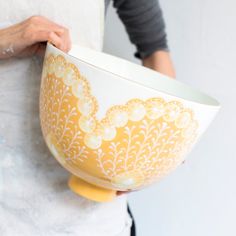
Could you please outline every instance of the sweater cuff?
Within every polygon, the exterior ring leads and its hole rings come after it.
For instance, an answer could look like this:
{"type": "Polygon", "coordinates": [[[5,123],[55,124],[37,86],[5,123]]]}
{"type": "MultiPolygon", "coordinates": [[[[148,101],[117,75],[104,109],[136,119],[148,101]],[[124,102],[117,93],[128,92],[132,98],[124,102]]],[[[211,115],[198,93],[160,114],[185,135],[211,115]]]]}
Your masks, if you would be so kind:
{"type": "Polygon", "coordinates": [[[136,47],[136,52],[134,54],[135,57],[139,59],[143,59],[153,54],[154,52],[159,51],[164,51],[169,52],[168,43],[167,45],[166,39],[165,41],[161,41],[161,44],[160,41],[146,44],[138,45],[136,47]]]}

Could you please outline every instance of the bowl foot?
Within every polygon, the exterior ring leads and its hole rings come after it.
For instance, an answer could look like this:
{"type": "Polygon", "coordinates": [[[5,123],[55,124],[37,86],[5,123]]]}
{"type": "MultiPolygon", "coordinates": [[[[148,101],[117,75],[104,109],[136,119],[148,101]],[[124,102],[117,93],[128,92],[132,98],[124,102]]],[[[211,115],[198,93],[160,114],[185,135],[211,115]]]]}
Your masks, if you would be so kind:
{"type": "Polygon", "coordinates": [[[115,198],[116,194],[116,191],[100,187],[97,186],[89,183],[73,175],[72,175],[69,180],[68,183],[69,186],[72,191],[90,200],[92,200],[98,202],[106,202],[111,201],[115,198]]]}

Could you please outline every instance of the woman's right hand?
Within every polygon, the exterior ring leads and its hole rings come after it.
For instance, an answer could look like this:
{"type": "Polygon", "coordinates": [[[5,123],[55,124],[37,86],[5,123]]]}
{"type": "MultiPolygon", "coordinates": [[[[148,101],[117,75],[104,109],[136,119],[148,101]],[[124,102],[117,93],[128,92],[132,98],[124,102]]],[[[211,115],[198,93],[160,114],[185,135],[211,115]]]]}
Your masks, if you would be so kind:
{"type": "Polygon", "coordinates": [[[69,32],[70,31],[66,28],[53,22],[46,18],[41,16],[33,16],[22,22],[9,27],[4,29],[0,29],[0,59],[3,59],[11,57],[24,57],[31,56],[35,54],[44,54],[46,46],[46,42],[49,41],[58,48],[65,52],[69,51],[71,47],[71,42],[69,32]]]}

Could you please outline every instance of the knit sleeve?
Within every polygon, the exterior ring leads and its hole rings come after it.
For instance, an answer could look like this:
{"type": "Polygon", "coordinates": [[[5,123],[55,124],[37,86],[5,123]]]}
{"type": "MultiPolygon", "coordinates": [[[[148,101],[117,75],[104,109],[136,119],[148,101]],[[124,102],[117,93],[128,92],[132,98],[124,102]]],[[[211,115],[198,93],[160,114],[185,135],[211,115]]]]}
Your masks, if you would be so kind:
{"type": "Polygon", "coordinates": [[[163,18],[163,14],[158,1],[156,0],[113,0],[113,5],[116,9],[119,17],[124,24],[130,40],[136,47],[135,57],[140,58],[144,58],[150,55],[154,52],[158,50],[163,50],[168,51],[167,37],[165,29],[165,23],[163,18]]]}

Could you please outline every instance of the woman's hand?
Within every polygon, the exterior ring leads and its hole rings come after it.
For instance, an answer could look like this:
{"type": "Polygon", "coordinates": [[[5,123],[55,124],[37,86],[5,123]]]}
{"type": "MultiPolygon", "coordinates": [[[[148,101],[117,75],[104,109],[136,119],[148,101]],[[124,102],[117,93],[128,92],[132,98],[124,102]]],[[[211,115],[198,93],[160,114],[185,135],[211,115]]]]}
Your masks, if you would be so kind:
{"type": "Polygon", "coordinates": [[[130,192],[132,191],[117,191],[116,195],[118,196],[129,193],[130,192]]]}
{"type": "Polygon", "coordinates": [[[22,57],[31,56],[35,54],[44,54],[47,40],[53,44],[58,48],[65,52],[69,51],[71,47],[71,43],[68,29],[51,21],[44,17],[40,16],[33,16],[22,22],[9,27],[4,29],[0,29],[0,59],[12,57],[22,57]]]}

